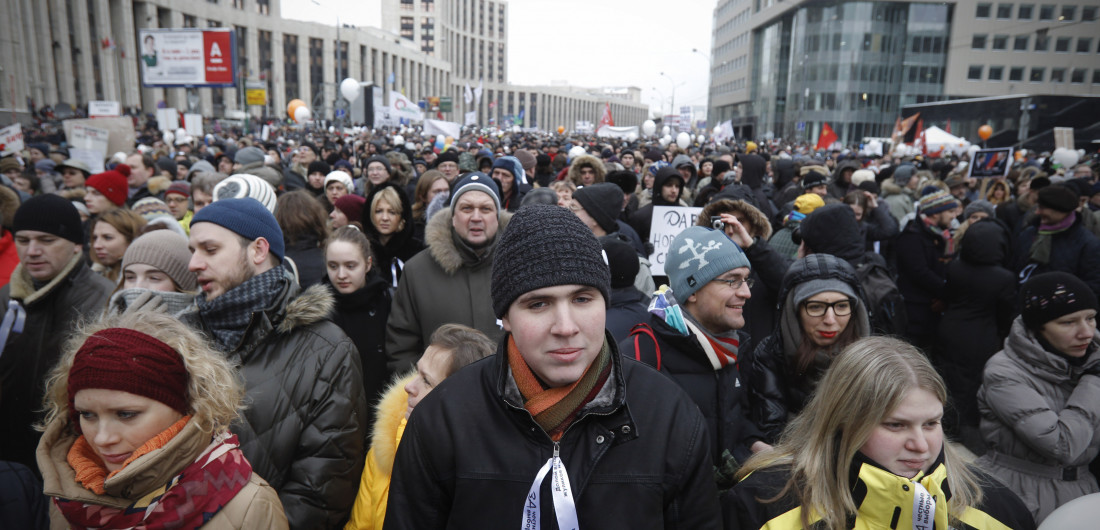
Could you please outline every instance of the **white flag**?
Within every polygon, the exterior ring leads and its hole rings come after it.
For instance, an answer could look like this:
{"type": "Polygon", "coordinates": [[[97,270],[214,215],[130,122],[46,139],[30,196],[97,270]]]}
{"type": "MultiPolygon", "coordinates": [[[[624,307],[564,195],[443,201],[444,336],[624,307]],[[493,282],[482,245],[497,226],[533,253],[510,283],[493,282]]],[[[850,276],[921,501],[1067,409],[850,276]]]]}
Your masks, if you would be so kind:
{"type": "Polygon", "coordinates": [[[468,105],[472,102],[474,98],[473,93],[470,86],[468,81],[465,86],[464,93],[464,102],[468,105]]]}
{"type": "Polygon", "coordinates": [[[479,105],[482,97],[483,89],[483,80],[479,80],[479,85],[474,90],[474,94],[476,97],[477,104],[479,105]]]}
{"type": "Polygon", "coordinates": [[[421,121],[424,119],[420,108],[413,102],[397,91],[391,91],[390,96],[392,115],[393,118],[404,119],[412,121],[421,121]]]}
{"type": "Polygon", "coordinates": [[[477,124],[477,111],[471,111],[466,113],[465,114],[465,120],[464,125],[468,126],[477,124]]]}

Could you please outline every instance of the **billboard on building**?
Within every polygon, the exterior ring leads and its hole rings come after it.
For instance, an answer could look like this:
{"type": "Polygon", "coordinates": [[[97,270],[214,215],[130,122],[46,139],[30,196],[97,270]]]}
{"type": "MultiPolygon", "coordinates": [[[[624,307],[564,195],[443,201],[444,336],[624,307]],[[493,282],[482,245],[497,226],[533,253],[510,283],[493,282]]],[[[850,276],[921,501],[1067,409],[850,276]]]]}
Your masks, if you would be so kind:
{"type": "Polygon", "coordinates": [[[235,86],[237,58],[235,32],[228,28],[212,28],[206,29],[187,28],[183,29],[139,29],[140,68],[142,84],[146,87],[226,87],[235,86]]]}

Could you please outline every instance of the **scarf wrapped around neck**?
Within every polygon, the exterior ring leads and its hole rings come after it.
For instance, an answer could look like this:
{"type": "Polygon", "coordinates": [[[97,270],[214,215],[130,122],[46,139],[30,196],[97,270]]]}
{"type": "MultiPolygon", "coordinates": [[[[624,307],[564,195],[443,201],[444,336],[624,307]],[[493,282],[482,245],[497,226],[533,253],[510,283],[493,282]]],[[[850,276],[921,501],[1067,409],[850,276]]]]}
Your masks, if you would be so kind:
{"type": "Polygon", "coordinates": [[[1031,262],[1045,265],[1049,263],[1052,246],[1052,240],[1054,235],[1064,232],[1074,225],[1076,218],[1076,212],[1071,212],[1061,222],[1050,225],[1039,224],[1040,225],[1029,252],[1029,258],[1031,262]]]}
{"type": "Polygon", "coordinates": [[[576,418],[585,405],[592,401],[603,387],[611,373],[612,364],[610,348],[605,338],[600,352],[579,379],[570,385],[548,389],[530,369],[515,343],[513,335],[508,336],[507,353],[510,370],[524,400],[524,406],[543,430],[555,441],[559,441],[567,428],[576,418]]]}
{"type": "Polygon", "coordinates": [[[260,311],[269,306],[273,298],[283,287],[286,281],[284,270],[280,265],[251,278],[210,301],[206,300],[205,293],[199,296],[197,303],[201,317],[213,335],[217,346],[222,352],[232,352],[238,347],[245,334],[254,312],[260,311]]]}
{"type": "Polygon", "coordinates": [[[945,241],[944,256],[948,258],[954,255],[955,251],[955,242],[951,233],[950,229],[941,229],[935,225],[934,221],[928,217],[922,216],[923,221],[928,230],[940,237],[945,241]]]}
{"type": "MultiPolygon", "coordinates": [[[[226,431],[215,436],[205,450],[166,484],[158,489],[143,495],[124,509],[62,498],[54,498],[54,503],[71,528],[82,530],[131,529],[199,529],[233,499],[250,480],[253,469],[240,450],[237,437],[226,431]]],[[[78,480],[83,476],[92,482],[81,482],[91,491],[102,495],[105,481],[119,471],[108,475],[97,457],[87,455],[91,449],[82,436],[78,441],[85,441],[83,446],[74,445],[70,451],[69,460],[74,466],[78,480]]],[[[184,427],[189,416],[146,443],[126,464],[140,457],[138,453],[144,450],[144,454],[161,449],[184,427]]]]}

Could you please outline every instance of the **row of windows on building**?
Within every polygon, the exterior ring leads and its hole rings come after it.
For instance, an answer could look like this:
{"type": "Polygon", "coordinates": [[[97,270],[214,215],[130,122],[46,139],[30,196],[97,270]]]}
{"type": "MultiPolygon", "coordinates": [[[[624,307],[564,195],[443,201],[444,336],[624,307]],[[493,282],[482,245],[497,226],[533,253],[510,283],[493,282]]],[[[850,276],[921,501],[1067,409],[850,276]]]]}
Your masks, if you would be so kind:
{"type": "MultiPolygon", "coordinates": [[[[1040,66],[1034,66],[1030,67],[1018,66],[1007,67],[999,65],[971,65],[968,69],[967,79],[973,81],[987,81],[1000,82],[1006,80],[1006,69],[1008,82],[1026,82],[1043,83],[1041,82],[1084,84],[1088,78],[1088,68],[1048,68],[1040,66]],[[1046,75],[1049,69],[1049,77],[1046,75]]],[[[1100,69],[1093,69],[1091,77],[1091,84],[1100,84],[1100,69]]]]}
{"type": "Polygon", "coordinates": [[[735,16],[715,28],[714,31],[714,35],[723,34],[736,27],[748,22],[751,15],[749,9],[746,9],[735,16]]]}
{"type": "Polygon", "coordinates": [[[740,79],[737,79],[724,83],[715,86],[713,90],[714,94],[720,94],[729,93],[745,89],[747,85],[745,77],[740,79]]]}
{"type": "MultiPolygon", "coordinates": [[[[257,13],[264,15],[270,15],[270,6],[271,0],[254,0],[257,13]]],[[[246,4],[245,0],[231,0],[231,6],[235,9],[243,10],[246,8],[246,4]]],[[[220,3],[220,0],[206,0],[208,3],[216,5],[220,3]]]]}
{"type": "MultiPolygon", "coordinates": [[[[1077,21],[1078,6],[1072,5],[1064,5],[1058,6],[1054,4],[1021,4],[1017,6],[1011,3],[999,3],[995,5],[991,3],[979,3],[976,7],[976,18],[986,19],[993,18],[1005,20],[1013,18],[1014,6],[1017,20],[1033,20],[1038,13],[1038,21],[1077,21]]],[[[1100,6],[1089,5],[1080,7],[1081,21],[1096,21],[1100,12],[1100,6]]]]}
{"type": "Polygon", "coordinates": [[[722,18],[725,14],[729,13],[731,10],[748,1],[749,0],[728,0],[720,5],[715,12],[715,18],[718,19],[722,18]]]}
{"type": "MultiPolygon", "coordinates": [[[[400,5],[400,9],[406,11],[411,11],[415,10],[416,0],[401,0],[400,5]]],[[[434,0],[423,0],[421,3],[421,8],[423,11],[432,12],[434,11],[434,0]]]]}
{"type": "Polygon", "coordinates": [[[747,31],[742,33],[733,37],[726,42],[714,49],[713,56],[716,57],[733,50],[748,45],[750,35],[747,31]]]}
{"type": "Polygon", "coordinates": [[[712,69],[712,76],[719,76],[743,69],[747,66],[748,55],[742,55],[731,60],[723,62],[712,69]]]}
{"type": "MultiPolygon", "coordinates": [[[[1007,51],[1009,47],[1009,40],[1012,39],[1012,51],[1028,51],[1032,39],[1030,34],[1012,36],[1000,34],[991,37],[987,34],[973,34],[972,39],[971,49],[980,50],[990,49],[996,51],[1007,51]]],[[[1077,37],[1076,46],[1073,46],[1073,37],[1065,36],[1053,38],[1054,42],[1053,50],[1058,53],[1068,53],[1072,51],[1079,53],[1093,53],[1093,39],[1089,37],[1077,37]]],[[[1034,39],[1032,51],[1045,52],[1050,50],[1052,37],[1038,33],[1034,39]]],[[[1097,46],[1095,52],[1100,53],[1100,46],[1097,46]]]]}

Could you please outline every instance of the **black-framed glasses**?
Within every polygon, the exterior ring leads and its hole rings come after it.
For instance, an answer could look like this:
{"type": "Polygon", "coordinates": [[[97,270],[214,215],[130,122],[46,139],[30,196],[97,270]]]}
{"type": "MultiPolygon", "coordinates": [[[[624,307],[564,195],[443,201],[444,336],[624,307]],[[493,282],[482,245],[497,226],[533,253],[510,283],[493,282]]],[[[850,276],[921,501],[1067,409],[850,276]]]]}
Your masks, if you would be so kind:
{"type": "Polygon", "coordinates": [[[815,317],[821,317],[825,315],[827,311],[831,308],[836,316],[846,316],[852,314],[853,302],[850,298],[830,303],[817,301],[812,301],[804,302],[803,306],[808,316],[815,317]]]}
{"type": "Polygon", "coordinates": [[[711,281],[724,283],[734,289],[739,289],[742,284],[747,285],[751,289],[755,282],[755,280],[746,278],[744,279],[739,278],[737,279],[715,279],[711,281]]]}

